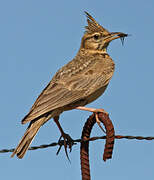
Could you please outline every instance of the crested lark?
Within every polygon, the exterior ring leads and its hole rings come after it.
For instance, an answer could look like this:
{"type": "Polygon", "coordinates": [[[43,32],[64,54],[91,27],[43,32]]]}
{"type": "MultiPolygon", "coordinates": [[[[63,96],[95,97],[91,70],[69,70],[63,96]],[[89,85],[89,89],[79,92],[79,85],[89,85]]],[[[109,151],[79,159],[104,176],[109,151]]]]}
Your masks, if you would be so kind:
{"type": "Polygon", "coordinates": [[[87,23],[86,30],[82,38],[80,48],[77,54],[74,59],[60,69],[58,71],[54,76],[47,86],[42,92],[37,99],[27,115],[23,118],[22,123],[23,124],[30,122],[28,127],[24,135],[16,148],[11,156],[12,157],[16,154],[18,158],[23,158],[28,148],[36,134],[42,125],[48,121],[49,119],[53,118],[57,125],[60,131],[65,143],[65,152],[66,150],[66,139],[69,137],[64,132],[58,120],[60,114],[64,111],[75,109],[86,110],[93,112],[99,112],[104,110],[102,109],[87,108],[83,107],[95,100],[100,96],[101,96],[107,87],[111,78],[112,78],[114,71],[115,65],[113,61],[107,53],[106,49],[109,44],[113,39],[123,38],[128,35],[123,33],[117,32],[111,33],[96,22],[94,18],[89,14],[85,11],[87,18],[87,23]]]}

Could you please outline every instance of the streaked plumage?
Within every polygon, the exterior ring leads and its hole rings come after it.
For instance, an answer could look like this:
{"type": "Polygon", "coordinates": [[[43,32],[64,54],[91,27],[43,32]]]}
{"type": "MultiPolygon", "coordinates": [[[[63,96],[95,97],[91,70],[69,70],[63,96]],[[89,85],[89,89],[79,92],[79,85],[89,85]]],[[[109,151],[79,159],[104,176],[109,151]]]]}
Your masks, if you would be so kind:
{"type": "Polygon", "coordinates": [[[109,42],[122,36],[124,37],[126,35],[122,33],[111,33],[98,24],[92,17],[92,16],[86,13],[87,17],[88,26],[86,26],[86,31],[83,37],[81,42],[81,46],[75,58],[67,64],[60,69],[55,75],[47,86],[42,92],[32,107],[29,113],[23,118],[22,123],[23,124],[30,122],[30,123],[24,135],[19,144],[13,153],[12,158],[16,153],[19,158],[22,158],[27,150],[32,140],[35,136],[41,126],[50,119],[58,116],[64,111],[74,109],[79,106],[84,106],[88,104],[98,98],[105,90],[110,80],[113,75],[114,69],[114,63],[106,51],[106,47],[108,46],[109,42]]]}

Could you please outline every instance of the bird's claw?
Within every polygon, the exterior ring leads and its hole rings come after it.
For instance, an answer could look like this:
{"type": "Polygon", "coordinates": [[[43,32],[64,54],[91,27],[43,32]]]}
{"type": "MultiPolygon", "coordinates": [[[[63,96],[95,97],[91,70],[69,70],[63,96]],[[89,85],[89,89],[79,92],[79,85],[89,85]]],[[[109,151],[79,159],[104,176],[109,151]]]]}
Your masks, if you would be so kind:
{"type": "Polygon", "coordinates": [[[99,120],[98,113],[95,113],[95,115],[96,121],[98,125],[105,134],[106,134],[106,132],[103,127],[102,127],[100,123],[102,122],[99,120]]]}
{"type": "Polygon", "coordinates": [[[77,143],[74,143],[73,139],[68,135],[70,134],[66,134],[66,133],[62,135],[61,135],[58,142],[59,146],[60,146],[56,154],[57,155],[58,155],[60,151],[62,146],[64,145],[65,152],[66,156],[70,163],[69,155],[68,157],[67,146],[70,150],[71,153],[72,149],[72,146],[77,143]],[[60,140],[63,138],[65,140],[60,140]]]}

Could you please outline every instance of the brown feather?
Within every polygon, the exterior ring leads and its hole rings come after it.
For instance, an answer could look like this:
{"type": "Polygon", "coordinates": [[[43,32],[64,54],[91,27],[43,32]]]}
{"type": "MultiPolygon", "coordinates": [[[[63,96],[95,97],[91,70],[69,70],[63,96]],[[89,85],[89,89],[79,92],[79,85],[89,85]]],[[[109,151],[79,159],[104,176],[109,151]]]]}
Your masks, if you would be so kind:
{"type": "MultiPolygon", "coordinates": [[[[86,11],[88,26],[86,26],[86,32],[82,39],[80,48],[75,58],[67,64],[62,67],[55,75],[47,86],[42,92],[37,99],[27,115],[23,118],[22,123],[23,124],[30,122],[30,123],[24,135],[16,148],[11,156],[12,158],[16,153],[19,158],[21,158],[24,156],[27,150],[36,134],[42,125],[50,119],[60,115],[64,111],[70,110],[75,108],[79,106],[84,106],[89,103],[97,99],[105,90],[110,80],[113,75],[114,69],[114,63],[113,61],[106,52],[106,49],[110,41],[105,42],[104,36],[107,35],[107,40],[111,34],[107,30],[97,23],[93,17],[88,13],[86,11]],[[95,33],[99,31],[100,33],[99,39],[95,39],[95,33]]],[[[120,38],[120,36],[117,37],[120,38]]]]}
{"type": "MultiPolygon", "coordinates": [[[[22,120],[23,125],[24,124],[43,115],[50,112],[50,117],[54,117],[52,115],[52,111],[56,110],[56,109],[68,106],[72,107],[72,104],[76,103],[82,99],[84,99],[98,89],[103,85],[106,86],[109,82],[109,81],[112,76],[114,67],[110,69],[108,73],[104,73],[99,70],[99,72],[97,72],[99,67],[100,66],[104,67],[109,65],[107,64],[113,64],[112,60],[108,57],[108,62],[105,57],[104,60],[99,56],[98,55],[94,57],[98,59],[97,60],[94,66],[94,63],[89,63],[88,70],[89,72],[91,68],[92,68],[95,73],[86,75],[87,74],[87,70],[84,71],[83,68],[79,76],[75,75],[70,77],[69,79],[64,76],[65,75],[59,76],[58,75],[59,78],[56,83],[56,85],[53,85],[52,80],[51,82],[48,86],[38,98],[32,108],[28,115],[22,120]]],[[[53,114],[54,116],[54,111],[53,114]]]]}
{"type": "Polygon", "coordinates": [[[87,20],[88,26],[84,27],[86,28],[86,33],[91,33],[89,34],[96,32],[103,32],[105,34],[109,34],[109,31],[104,28],[99,24],[98,24],[94,18],[87,12],[85,10],[86,17],[87,15],[87,20]]]}
{"type": "Polygon", "coordinates": [[[44,123],[45,119],[46,118],[42,118],[36,121],[31,121],[31,122],[28,127],[24,135],[18,145],[14,151],[11,156],[12,158],[16,153],[18,158],[23,158],[23,157],[28,149],[33,139],[40,128],[44,123]]]}

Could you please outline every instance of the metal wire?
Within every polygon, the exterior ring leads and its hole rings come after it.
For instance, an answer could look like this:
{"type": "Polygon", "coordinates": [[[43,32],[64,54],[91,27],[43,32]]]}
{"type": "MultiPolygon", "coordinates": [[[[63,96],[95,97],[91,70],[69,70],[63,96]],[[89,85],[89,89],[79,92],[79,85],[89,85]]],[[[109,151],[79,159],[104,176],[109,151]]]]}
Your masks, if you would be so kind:
{"type": "MultiPolygon", "coordinates": [[[[122,135],[115,135],[115,139],[121,139],[136,140],[154,140],[154,137],[152,136],[145,137],[141,136],[134,136],[124,135],[126,136],[122,135]]],[[[64,141],[62,140],[58,142],[54,142],[50,144],[45,144],[38,146],[33,146],[28,149],[29,150],[45,149],[45,148],[57,146],[59,145],[59,146],[64,144],[64,141]]],[[[106,136],[99,136],[97,137],[92,137],[85,140],[79,139],[77,139],[73,140],[75,146],[77,143],[81,143],[83,141],[93,141],[102,139],[106,139],[106,136]]],[[[4,149],[0,150],[0,153],[4,153],[13,152],[14,150],[14,148],[10,149],[4,149]]]]}
{"type": "MultiPolygon", "coordinates": [[[[105,161],[112,158],[112,154],[114,146],[115,134],[114,127],[111,120],[110,119],[108,114],[102,112],[100,113],[90,115],[83,127],[81,139],[83,139],[85,140],[89,138],[95,123],[97,123],[103,132],[105,131],[106,134],[106,139],[103,156],[103,160],[105,161]],[[105,128],[105,130],[102,127],[100,123],[101,122],[102,122],[105,128]]],[[[82,140],[80,147],[80,158],[81,168],[82,180],[91,180],[90,170],[89,155],[89,141],[83,142],[82,140]]]]}

